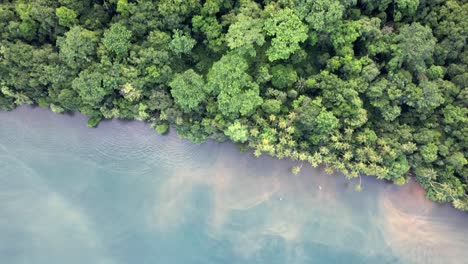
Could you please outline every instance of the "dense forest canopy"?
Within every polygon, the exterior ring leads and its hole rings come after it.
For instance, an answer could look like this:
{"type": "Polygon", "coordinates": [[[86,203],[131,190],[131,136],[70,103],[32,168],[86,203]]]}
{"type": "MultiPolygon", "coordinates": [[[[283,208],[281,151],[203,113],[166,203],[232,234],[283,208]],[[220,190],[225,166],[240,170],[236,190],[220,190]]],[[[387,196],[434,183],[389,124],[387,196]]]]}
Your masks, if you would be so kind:
{"type": "Polygon", "coordinates": [[[426,196],[435,201],[452,203],[456,208],[468,210],[468,168],[467,164],[468,122],[468,52],[466,45],[468,30],[468,2],[461,0],[136,0],[19,0],[1,2],[0,8],[0,110],[10,110],[20,104],[37,104],[56,112],[79,111],[89,117],[88,125],[96,126],[102,118],[136,119],[151,123],[157,132],[164,133],[173,125],[181,136],[198,143],[210,138],[220,141],[230,139],[246,149],[253,149],[256,156],[264,154],[297,160],[298,165],[292,172],[298,173],[303,163],[324,164],[329,172],[341,172],[351,179],[365,173],[403,185],[412,174],[428,191],[426,196]]]}

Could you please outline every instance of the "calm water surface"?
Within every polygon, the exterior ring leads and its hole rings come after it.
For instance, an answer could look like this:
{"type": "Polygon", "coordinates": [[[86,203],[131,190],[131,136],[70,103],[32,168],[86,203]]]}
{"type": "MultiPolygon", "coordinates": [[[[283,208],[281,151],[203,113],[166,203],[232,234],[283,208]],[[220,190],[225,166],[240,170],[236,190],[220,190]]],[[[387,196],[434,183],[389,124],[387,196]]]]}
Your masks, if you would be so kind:
{"type": "Polygon", "coordinates": [[[86,119],[80,115],[58,115],[39,108],[21,107],[10,113],[0,111],[0,263],[23,263],[44,264],[67,263],[162,263],[166,264],[253,263],[269,264],[330,263],[362,264],[387,263],[468,263],[468,214],[427,201],[422,190],[414,183],[399,187],[367,177],[363,179],[363,192],[354,192],[354,182],[335,175],[327,175],[318,169],[306,168],[297,176],[288,172],[293,162],[273,160],[267,157],[255,158],[249,153],[242,154],[231,144],[208,143],[196,145],[172,135],[157,136],[148,125],[138,122],[110,121],[102,122],[97,130],[85,127],[86,119]]]}

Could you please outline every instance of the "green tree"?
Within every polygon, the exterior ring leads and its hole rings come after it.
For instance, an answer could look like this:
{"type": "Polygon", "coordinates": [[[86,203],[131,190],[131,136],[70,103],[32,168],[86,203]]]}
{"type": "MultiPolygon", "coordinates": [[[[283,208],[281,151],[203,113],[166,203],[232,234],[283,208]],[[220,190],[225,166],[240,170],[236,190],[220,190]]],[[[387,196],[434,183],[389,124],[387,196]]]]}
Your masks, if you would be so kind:
{"type": "Polygon", "coordinates": [[[172,40],[170,43],[170,47],[172,51],[176,54],[188,54],[196,44],[196,40],[193,39],[189,36],[188,36],[181,31],[179,30],[175,30],[173,35],[172,40]]]}
{"type": "Polygon", "coordinates": [[[219,61],[214,63],[207,76],[209,89],[212,90],[217,97],[218,110],[225,116],[231,118],[235,118],[239,116],[239,114],[244,116],[251,115],[256,108],[261,105],[263,101],[259,94],[259,86],[253,81],[251,76],[246,72],[248,69],[248,63],[240,56],[232,54],[223,56],[219,61]]]}
{"type": "Polygon", "coordinates": [[[70,27],[74,25],[78,22],[77,17],[77,13],[73,10],[63,6],[62,6],[56,9],[56,15],[59,21],[59,24],[66,27],[70,27]]]}
{"type": "Polygon", "coordinates": [[[203,33],[206,38],[204,42],[206,43],[208,48],[215,52],[221,52],[225,50],[224,42],[225,42],[223,31],[223,26],[218,20],[216,16],[202,17],[204,16],[194,16],[192,19],[193,31],[199,33],[203,33]]]}
{"type": "Polygon", "coordinates": [[[448,163],[453,166],[456,170],[460,171],[462,170],[464,166],[468,164],[468,162],[466,158],[462,152],[455,152],[447,158],[448,163]]]}
{"type": "Polygon", "coordinates": [[[401,17],[406,14],[409,15],[413,15],[416,11],[420,3],[420,1],[418,0],[397,0],[395,1],[397,9],[397,11],[395,13],[395,20],[397,21],[401,20],[401,17]]]}
{"type": "Polygon", "coordinates": [[[265,43],[265,39],[262,27],[262,22],[260,19],[251,17],[243,14],[239,14],[235,23],[231,24],[228,31],[226,35],[226,40],[227,44],[230,49],[242,49],[251,55],[255,55],[255,45],[260,47],[265,43]]]}
{"type": "Polygon", "coordinates": [[[411,85],[406,86],[404,95],[403,99],[405,103],[411,106],[416,108],[419,113],[429,114],[438,107],[444,103],[444,98],[440,87],[434,82],[427,81],[423,81],[418,87],[411,85]]]}
{"type": "Polygon", "coordinates": [[[162,0],[157,3],[158,7],[159,14],[161,14],[166,24],[170,28],[174,28],[181,24],[183,20],[198,9],[200,8],[200,2],[197,0],[162,0]]]}
{"type": "Polygon", "coordinates": [[[345,7],[337,0],[306,0],[301,2],[301,3],[298,7],[298,12],[302,18],[304,18],[308,23],[311,29],[317,31],[330,32],[341,20],[345,10],[345,7]]]}
{"type": "Polygon", "coordinates": [[[267,35],[272,37],[271,41],[271,45],[266,52],[269,60],[274,61],[282,59],[288,59],[290,55],[300,49],[299,43],[303,42],[308,38],[307,34],[308,30],[307,26],[303,24],[299,17],[295,14],[293,10],[287,8],[279,10],[265,21],[264,25],[264,29],[267,35]]]}
{"type": "Polygon", "coordinates": [[[235,142],[239,142],[242,143],[248,140],[248,127],[244,125],[242,125],[239,121],[235,121],[233,124],[229,125],[226,131],[224,132],[226,136],[227,136],[232,140],[235,142]]]}
{"type": "Polygon", "coordinates": [[[171,88],[171,93],[174,98],[176,103],[184,110],[182,111],[188,112],[196,110],[200,104],[205,101],[210,92],[212,87],[205,85],[205,82],[202,76],[190,69],[180,74],[176,74],[173,79],[169,84],[171,88]]]}
{"type": "Polygon", "coordinates": [[[262,108],[266,113],[273,114],[279,113],[281,109],[281,103],[279,100],[273,99],[267,99],[263,101],[262,108]]]}
{"type": "Polygon", "coordinates": [[[427,197],[437,202],[451,202],[457,209],[468,210],[468,176],[466,143],[468,139],[468,53],[466,49],[468,22],[468,4],[458,0],[383,0],[379,1],[363,0],[187,0],[107,0],[103,1],[45,0],[0,2],[0,110],[10,110],[20,104],[36,104],[55,112],[78,111],[89,117],[88,126],[96,126],[102,118],[123,118],[150,122],[157,133],[165,134],[173,124],[181,137],[200,143],[210,138],[221,142],[227,138],[246,148],[255,148],[255,157],[265,153],[278,158],[288,158],[302,162],[292,172],[299,173],[303,160],[315,167],[326,162],[326,172],[341,172],[351,179],[365,173],[400,184],[405,184],[411,172],[427,191],[427,197]]]}
{"type": "Polygon", "coordinates": [[[83,102],[92,106],[96,106],[110,93],[104,89],[102,84],[103,80],[103,76],[98,72],[93,69],[88,68],[80,73],[78,77],[74,79],[72,83],[72,87],[78,94],[83,102]]]}
{"type": "Polygon", "coordinates": [[[163,135],[168,133],[169,131],[169,125],[167,123],[163,123],[161,124],[155,125],[154,128],[157,133],[163,135]]]}
{"type": "Polygon", "coordinates": [[[316,118],[314,124],[315,122],[315,126],[314,130],[318,132],[321,135],[328,135],[334,131],[339,127],[339,121],[333,114],[333,113],[323,110],[322,110],[316,118]]]}
{"type": "Polygon", "coordinates": [[[425,162],[430,163],[430,162],[434,162],[437,158],[437,153],[438,149],[437,145],[433,143],[429,143],[429,144],[424,145],[419,148],[420,149],[420,153],[425,162]]]}
{"type": "Polygon", "coordinates": [[[68,89],[64,89],[62,90],[61,90],[59,95],[58,98],[62,106],[69,110],[78,110],[79,106],[80,102],[81,103],[77,94],[74,90],[68,89]]]}
{"type": "Polygon", "coordinates": [[[73,26],[69,31],[65,33],[64,37],[59,37],[57,41],[57,45],[59,48],[59,53],[62,60],[70,67],[74,69],[80,69],[84,68],[87,64],[93,61],[98,41],[99,41],[98,37],[96,33],[82,28],[79,26],[73,26]]]}
{"type": "Polygon", "coordinates": [[[120,93],[123,97],[131,102],[135,102],[139,100],[140,99],[142,95],[141,91],[135,88],[132,84],[128,83],[127,83],[123,85],[120,90],[120,93]]]}
{"type": "Polygon", "coordinates": [[[396,57],[398,61],[407,65],[409,69],[418,72],[423,72],[426,67],[426,60],[432,58],[436,42],[436,40],[433,36],[430,28],[426,26],[423,26],[419,23],[413,23],[410,25],[405,25],[400,28],[400,32],[395,38],[398,44],[398,48],[396,52],[396,57]]]}
{"type": "Polygon", "coordinates": [[[129,5],[128,0],[117,0],[117,6],[116,11],[121,14],[127,14],[129,11],[129,5]]]}
{"type": "Polygon", "coordinates": [[[291,65],[286,65],[281,64],[274,66],[272,69],[272,77],[271,81],[273,85],[274,86],[280,89],[289,88],[291,88],[293,85],[298,79],[297,73],[296,72],[291,65]]]}
{"type": "Polygon", "coordinates": [[[110,52],[118,57],[125,57],[127,54],[131,44],[130,40],[132,36],[132,32],[126,28],[122,24],[116,23],[111,25],[111,27],[105,31],[103,37],[102,42],[105,48],[110,52]]]}

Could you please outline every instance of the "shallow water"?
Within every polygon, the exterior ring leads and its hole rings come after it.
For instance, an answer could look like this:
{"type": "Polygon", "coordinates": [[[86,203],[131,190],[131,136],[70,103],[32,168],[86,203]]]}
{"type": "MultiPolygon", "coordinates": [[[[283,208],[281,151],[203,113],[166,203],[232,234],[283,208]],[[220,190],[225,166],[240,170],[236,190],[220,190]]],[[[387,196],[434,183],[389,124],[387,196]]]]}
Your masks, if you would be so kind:
{"type": "Polygon", "coordinates": [[[139,122],[105,121],[96,130],[85,127],[86,119],[80,115],[58,115],[39,108],[20,107],[12,112],[0,112],[0,263],[106,263],[292,263],[457,263],[468,263],[468,215],[449,207],[427,201],[421,188],[413,182],[401,187],[388,184],[370,177],[363,177],[363,192],[354,192],[354,183],[341,176],[327,175],[318,169],[306,168],[297,176],[288,172],[293,162],[275,160],[267,157],[255,158],[249,153],[240,153],[233,144],[209,142],[198,146],[173,135],[157,136],[148,125],[139,122]]]}

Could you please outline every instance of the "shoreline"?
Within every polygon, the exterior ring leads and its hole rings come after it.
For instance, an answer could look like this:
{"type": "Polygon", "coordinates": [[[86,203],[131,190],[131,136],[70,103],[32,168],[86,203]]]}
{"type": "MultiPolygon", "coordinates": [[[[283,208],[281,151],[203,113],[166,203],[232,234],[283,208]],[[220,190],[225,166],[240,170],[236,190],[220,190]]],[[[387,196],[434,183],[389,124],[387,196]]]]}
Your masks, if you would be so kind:
{"type": "MultiPolygon", "coordinates": [[[[17,223],[20,218],[37,219],[47,209],[57,216],[64,212],[81,213],[83,219],[90,219],[90,233],[100,233],[102,223],[107,225],[102,236],[104,246],[113,245],[112,238],[119,233],[123,224],[130,229],[131,234],[144,234],[154,242],[163,237],[173,237],[191,231],[197,237],[207,235],[210,239],[229,241],[226,245],[242,257],[251,257],[269,247],[266,241],[278,241],[285,250],[298,246],[309,251],[320,250],[319,243],[331,251],[326,257],[354,251],[361,263],[376,263],[364,261],[382,256],[420,263],[438,263],[443,259],[452,264],[466,255],[464,249],[468,242],[462,235],[468,229],[467,214],[448,205],[437,204],[426,199],[422,188],[412,181],[402,187],[383,182],[373,177],[363,177],[363,192],[355,192],[352,182],[340,175],[326,175],[323,170],[305,166],[303,171],[296,176],[288,170],[294,162],[286,159],[280,160],[265,155],[257,158],[250,152],[241,153],[234,144],[209,141],[203,144],[195,144],[180,138],[174,133],[164,136],[158,135],[144,122],[122,122],[118,120],[109,120],[96,129],[89,129],[82,121],[86,118],[78,114],[61,116],[44,109],[21,107],[10,113],[0,112],[0,119],[3,125],[0,129],[1,142],[0,179],[3,184],[0,193],[5,198],[0,202],[15,203],[20,196],[22,203],[7,208],[0,206],[0,213],[9,219],[7,223],[17,223]],[[38,216],[30,216],[28,208],[37,208],[38,216]],[[121,219],[114,224],[107,219],[121,219]]],[[[25,227],[19,225],[6,227],[21,232],[25,227]]],[[[73,217],[53,217],[54,221],[68,220],[73,217]]],[[[129,239],[122,244],[139,242],[129,239]]],[[[154,250],[147,249],[148,254],[154,254],[154,250]]],[[[30,220],[32,227],[38,223],[30,220]]]]}
{"type": "MultiPolygon", "coordinates": [[[[241,150],[235,143],[228,139],[222,142],[211,139],[201,143],[195,143],[185,138],[180,137],[172,125],[167,133],[162,135],[156,132],[148,122],[137,120],[121,119],[117,118],[109,119],[102,119],[97,127],[87,127],[86,122],[89,118],[79,112],[72,112],[56,113],[48,109],[35,105],[21,105],[10,111],[2,111],[0,112],[8,113],[16,111],[33,111],[41,113],[42,115],[55,116],[57,117],[64,116],[74,123],[81,124],[83,129],[98,130],[105,131],[107,126],[115,122],[126,126],[138,124],[140,129],[144,127],[145,130],[148,130],[155,136],[183,141],[194,146],[209,145],[226,145],[236,149],[240,157],[247,155],[249,159],[257,160],[260,159],[275,163],[282,163],[282,167],[288,167],[285,171],[292,177],[296,177],[310,173],[311,170],[317,170],[323,173],[325,166],[323,162],[316,168],[306,164],[299,175],[295,175],[291,172],[291,168],[297,165],[297,161],[295,161],[290,158],[285,158],[281,159],[271,156],[266,153],[260,157],[255,156],[252,149],[241,150]]],[[[414,179],[414,176],[409,175],[409,181],[402,185],[393,184],[391,181],[378,179],[374,176],[362,175],[362,180],[363,190],[367,189],[366,185],[371,185],[370,188],[374,188],[374,185],[382,185],[383,188],[392,188],[395,192],[399,189],[414,188],[419,188],[418,192],[424,194],[424,199],[440,207],[449,207],[455,209],[450,203],[439,203],[432,201],[425,196],[427,191],[414,179]]],[[[352,184],[358,180],[358,178],[352,179],[348,179],[341,173],[326,174],[331,177],[339,178],[339,182],[348,185],[352,184]]],[[[317,188],[321,188],[319,185],[317,188]]]]}

